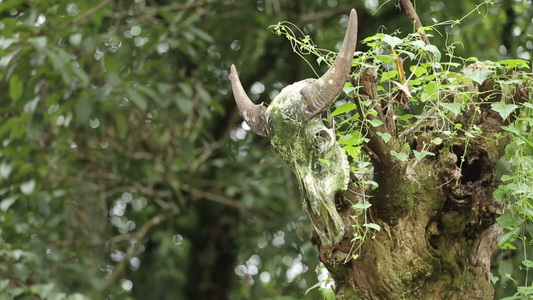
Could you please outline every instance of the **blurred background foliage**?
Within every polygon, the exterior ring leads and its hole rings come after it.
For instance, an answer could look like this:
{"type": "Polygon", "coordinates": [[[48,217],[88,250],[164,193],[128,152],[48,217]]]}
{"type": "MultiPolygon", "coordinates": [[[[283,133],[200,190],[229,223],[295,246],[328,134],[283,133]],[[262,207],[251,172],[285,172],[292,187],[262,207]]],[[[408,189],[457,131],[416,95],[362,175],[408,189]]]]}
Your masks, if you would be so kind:
{"type": "MultiPolygon", "coordinates": [[[[359,11],[359,39],[381,32],[412,32],[412,27],[397,1],[277,0],[242,1],[236,0],[172,0],[36,1],[2,0],[0,8],[0,299],[252,299],[322,299],[321,290],[305,291],[327,276],[319,267],[316,251],[309,242],[310,225],[303,213],[298,189],[290,171],[271,153],[268,141],[251,135],[237,112],[229,89],[228,68],[234,62],[253,100],[269,102],[288,83],[315,76],[311,67],[294,53],[288,41],[271,33],[267,27],[285,19],[303,29],[321,48],[334,49],[340,46],[350,7],[359,11]]],[[[456,54],[488,61],[516,57],[530,60],[533,46],[533,13],[530,0],[497,0],[454,25],[440,26],[431,41],[439,47],[453,46],[456,54]]],[[[417,1],[415,5],[425,26],[448,20],[459,20],[482,1],[417,1]]],[[[510,274],[518,270],[512,255],[499,254],[498,268],[510,274]]],[[[503,280],[497,284],[498,295],[512,294],[515,288],[503,280]]],[[[310,62],[319,74],[322,70],[311,56],[310,62]]]]}

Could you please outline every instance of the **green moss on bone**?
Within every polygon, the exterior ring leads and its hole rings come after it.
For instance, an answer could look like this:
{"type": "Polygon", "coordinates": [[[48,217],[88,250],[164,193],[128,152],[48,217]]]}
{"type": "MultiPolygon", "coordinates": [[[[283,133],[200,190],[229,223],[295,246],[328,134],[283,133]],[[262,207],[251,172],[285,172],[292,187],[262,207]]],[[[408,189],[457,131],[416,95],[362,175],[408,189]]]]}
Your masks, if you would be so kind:
{"type": "Polygon", "coordinates": [[[335,202],[335,192],[346,189],[349,181],[349,167],[346,153],[336,141],[334,130],[325,127],[319,116],[309,120],[304,117],[303,110],[305,102],[299,91],[305,86],[314,81],[314,79],[307,79],[288,86],[281,91],[266,110],[266,119],[269,135],[275,153],[292,168],[298,178],[300,188],[304,196],[303,205],[309,216],[313,227],[320,238],[322,243],[326,245],[340,242],[344,235],[344,226],[341,218],[336,209],[335,202]],[[320,160],[326,160],[327,164],[320,160]]]}

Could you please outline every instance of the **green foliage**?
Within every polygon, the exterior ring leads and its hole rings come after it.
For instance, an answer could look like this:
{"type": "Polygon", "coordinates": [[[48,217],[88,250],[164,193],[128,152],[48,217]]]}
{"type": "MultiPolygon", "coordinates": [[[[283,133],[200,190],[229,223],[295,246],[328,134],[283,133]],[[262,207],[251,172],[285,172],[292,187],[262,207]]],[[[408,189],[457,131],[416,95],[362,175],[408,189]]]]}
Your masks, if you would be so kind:
{"type": "Polygon", "coordinates": [[[502,278],[501,285],[505,285],[509,280],[518,286],[514,298],[527,297],[532,293],[527,285],[531,266],[530,256],[533,215],[533,145],[531,141],[533,137],[531,129],[533,122],[532,116],[533,112],[531,103],[523,103],[519,105],[496,107],[498,112],[502,118],[507,119],[512,112],[519,108],[520,113],[514,116],[509,125],[503,127],[506,131],[511,142],[506,146],[504,159],[507,166],[501,176],[502,183],[494,192],[495,200],[507,202],[507,213],[496,220],[504,232],[498,242],[499,248],[523,258],[521,264],[505,272],[502,267],[499,271],[502,278]],[[517,270],[525,272],[525,279],[521,278],[520,274],[517,270]],[[516,281],[513,277],[517,277],[516,281]]]}
{"type": "MultiPolygon", "coordinates": [[[[113,1],[3,1],[0,5],[0,84],[4,92],[0,96],[0,261],[0,299],[53,299],[144,298],[177,299],[207,296],[221,284],[233,299],[290,299],[333,297],[332,289],[306,291],[319,279],[328,280],[318,265],[315,251],[308,240],[310,228],[302,213],[298,188],[290,174],[272,155],[266,141],[253,140],[240,123],[228,87],[227,73],[230,63],[243,64],[243,82],[261,80],[265,92],[253,95],[254,100],[266,101],[288,82],[312,76],[287,49],[286,43],[266,32],[265,27],[282,19],[302,18],[305,40],[292,45],[305,54],[316,50],[311,37],[326,48],[333,49],[343,32],[338,15],[328,17],[333,1],[308,1],[304,10],[292,1],[279,0],[280,8],[263,1],[244,2],[232,1],[113,1]],[[324,16],[306,23],[310,16],[324,16]],[[215,263],[223,257],[223,268],[215,263]]],[[[503,61],[494,29],[502,22],[504,1],[497,1],[485,18],[448,27],[449,45],[436,41],[437,48],[421,44],[416,35],[379,34],[369,39],[363,47],[375,48],[386,43],[394,47],[414,75],[411,79],[413,112],[398,111],[397,118],[404,131],[421,118],[416,106],[426,102],[437,108],[443,121],[452,118],[454,111],[442,106],[441,93],[483,78],[483,74],[460,73],[457,62],[442,61],[450,51],[494,60],[488,79],[507,70],[523,70],[529,67],[527,61],[510,58],[527,52],[527,35],[512,36],[515,43],[503,61]],[[428,60],[430,54],[440,59],[440,65],[454,81],[450,84],[432,80],[442,74],[434,69],[436,62],[428,60]],[[473,41],[464,49],[450,40],[473,41]]],[[[365,126],[382,126],[369,117],[377,112],[363,100],[364,125],[354,122],[360,111],[349,101],[332,113],[339,119],[339,140],[352,159],[352,171],[368,175],[373,171],[361,148],[368,139],[361,129],[365,126]]],[[[380,25],[412,31],[404,15],[396,13],[393,3],[383,4],[378,10],[361,2],[352,4],[374,24],[360,25],[360,37],[373,36],[380,25]]],[[[521,122],[529,122],[522,109],[529,103],[517,104],[507,118],[517,118],[505,128],[510,136],[517,137],[508,147],[509,158],[518,153],[526,163],[531,139],[521,122]]],[[[428,1],[417,3],[423,20],[461,15],[479,4],[475,1],[428,1]]],[[[431,148],[460,133],[477,134],[475,128],[448,126],[423,151],[401,149],[411,160],[431,159],[431,148]]],[[[516,183],[495,192],[503,199],[524,199],[523,185],[518,174],[506,183],[516,183]]],[[[392,54],[367,51],[355,65],[379,65],[396,61],[392,54]]],[[[398,81],[398,71],[380,69],[380,91],[396,92],[390,81],[398,81]]],[[[526,3],[515,3],[517,28],[531,23],[526,3]]],[[[364,219],[354,240],[369,236],[379,227],[364,219]]],[[[334,57],[334,52],[316,49],[319,66],[325,67],[334,57]]],[[[529,220],[524,207],[511,209],[513,218],[529,220]]],[[[505,229],[507,233],[528,230],[525,222],[505,229]]],[[[457,105],[462,112],[472,94],[465,93],[457,105]]],[[[507,102],[494,108],[506,114],[511,108],[507,102]]],[[[347,83],[344,91],[347,96],[358,88],[347,83]]],[[[354,204],[361,212],[369,208],[368,203],[354,204]]],[[[364,184],[377,188],[377,183],[365,177],[364,184]]],[[[385,132],[380,136],[386,144],[392,139],[385,132]]],[[[516,264],[529,268],[525,257],[516,264]]],[[[512,88],[512,78],[500,83],[512,88]]]]}
{"type": "MultiPolygon", "coordinates": [[[[395,113],[398,126],[398,136],[402,137],[405,133],[424,127],[421,121],[436,114],[440,128],[432,129],[440,136],[423,145],[422,151],[411,149],[408,144],[398,148],[388,142],[393,138],[389,132],[376,132],[386,146],[391,148],[389,154],[400,162],[419,161],[436,156],[430,149],[432,145],[451,144],[461,140],[467,150],[469,139],[482,136],[482,130],[475,124],[456,123],[452,122],[466,112],[480,115],[487,105],[504,120],[508,120],[510,124],[502,127],[508,135],[490,137],[496,139],[511,139],[505,151],[511,174],[501,176],[504,183],[494,193],[495,200],[507,202],[508,212],[496,220],[505,231],[498,243],[502,249],[518,249],[512,244],[516,239],[522,242],[523,260],[520,268],[525,271],[524,286],[517,286],[517,295],[526,297],[531,294],[528,284],[528,273],[533,264],[528,258],[526,249],[531,246],[528,240],[533,219],[533,140],[531,128],[533,124],[531,103],[515,103],[511,96],[520,85],[528,87],[531,99],[531,70],[527,61],[522,59],[507,59],[494,62],[478,62],[477,58],[462,58],[455,55],[455,48],[453,44],[446,47],[444,55],[450,59],[442,62],[443,55],[437,47],[424,43],[417,33],[409,34],[404,38],[383,33],[379,33],[362,40],[371,50],[356,53],[353,64],[358,72],[352,77],[359,79],[364,70],[372,69],[377,71],[378,84],[376,88],[382,103],[395,113]],[[476,103],[469,100],[482,94],[473,86],[480,86],[490,80],[496,82],[502,94],[502,100],[494,102],[489,98],[476,103]],[[402,108],[388,100],[407,97],[407,104],[402,108]],[[408,68],[411,72],[403,85],[403,71],[398,65],[408,68]]],[[[360,150],[369,139],[364,136],[370,132],[369,128],[382,128],[383,122],[375,118],[377,111],[371,106],[371,101],[361,98],[351,101],[350,97],[364,87],[355,85],[355,80],[344,87],[345,102],[335,108],[331,114],[338,118],[337,139],[352,159],[352,171],[364,174],[373,174],[369,158],[360,150]]],[[[279,35],[283,33],[291,42],[295,51],[301,51],[300,55],[311,54],[316,55],[318,64],[325,61],[330,66],[334,57],[330,52],[316,48],[307,35],[300,39],[283,23],[274,26],[274,32],[279,35]]],[[[353,217],[356,225],[351,259],[358,259],[357,250],[366,237],[369,229],[380,231],[379,225],[365,221],[360,225],[358,217],[353,217]]],[[[353,207],[365,215],[370,203],[357,203],[353,207]]],[[[422,30],[431,31],[444,24],[459,24],[460,20],[454,23],[442,22],[422,30]]],[[[465,151],[460,162],[461,168],[466,155],[465,151]]],[[[509,274],[504,280],[513,280],[509,274]]],[[[494,282],[498,281],[499,277],[493,276],[494,282]]]]}
{"type": "MultiPolygon", "coordinates": [[[[283,192],[292,180],[270,155],[244,144],[251,139],[240,126],[235,127],[234,107],[227,91],[227,78],[222,75],[228,64],[220,59],[236,36],[214,26],[216,18],[198,10],[208,4],[172,1],[155,6],[151,3],[38,1],[18,7],[10,0],[0,4],[2,12],[0,46],[2,58],[0,69],[1,84],[5,93],[0,96],[0,109],[3,119],[0,123],[0,252],[0,298],[84,299],[105,297],[131,298],[182,298],[214,283],[202,273],[194,277],[195,263],[209,256],[208,263],[198,270],[211,271],[222,248],[211,242],[213,232],[231,229],[220,243],[229,243],[245,251],[225,250],[229,255],[222,278],[229,278],[225,288],[230,289],[239,279],[234,270],[237,259],[254,254],[259,235],[281,231],[280,226],[300,216],[291,214],[299,208],[288,209],[283,192]],[[248,229],[252,217],[266,220],[275,214],[280,224],[266,222],[248,229]],[[213,34],[221,39],[217,47],[213,34]],[[251,184],[262,179],[262,185],[251,184]]],[[[292,266],[281,264],[280,256],[268,255],[257,268],[270,274],[272,281],[283,281],[285,271],[292,266]]],[[[287,237],[301,245],[307,243],[308,228],[296,227],[287,230],[287,237]]],[[[305,276],[316,278],[312,262],[307,273],[288,282],[287,286],[297,286],[305,276]]],[[[271,245],[271,237],[261,249],[293,248],[288,242],[271,245]]],[[[270,289],[257,279],[259,289],[270,289]]],[[[314,253],[308,248],[305,260],[314,253]]],[[[219,2],[219,10],[229,9],[219,2]]]]}

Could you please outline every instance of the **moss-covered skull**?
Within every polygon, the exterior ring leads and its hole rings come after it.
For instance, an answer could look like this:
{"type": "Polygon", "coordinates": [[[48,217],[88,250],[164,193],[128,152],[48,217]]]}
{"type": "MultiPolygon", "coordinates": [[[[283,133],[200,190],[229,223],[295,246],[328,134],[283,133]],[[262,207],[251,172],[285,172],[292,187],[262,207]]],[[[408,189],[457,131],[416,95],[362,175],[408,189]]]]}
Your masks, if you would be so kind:
{"type": "Polygon", "coordinates": [[[313,226],[324,245],[341,242],[344,235],[344,226],[335,206],[335,193],[346,189],[349,181],[349,168],[346,153],[336,141],[334,127],[329,128],[324,125],[321,118],[323,112],[327,111],[341,91],[349,74],[357,37],[357,19],[355,10],[351,10],[349,23],[343,44],[334,63],[320,79],[306,79],[285,87],[276,97],[268,107],[263,103],[256,105],[248,98],[241,84],[235,67],[231,65],[231,76],[233,93],[241,115],[256,134],[270,137],[273,148],[276,154],[292,167],[298,178],[304,198],[304,207],[310,217],[313,226]]]}

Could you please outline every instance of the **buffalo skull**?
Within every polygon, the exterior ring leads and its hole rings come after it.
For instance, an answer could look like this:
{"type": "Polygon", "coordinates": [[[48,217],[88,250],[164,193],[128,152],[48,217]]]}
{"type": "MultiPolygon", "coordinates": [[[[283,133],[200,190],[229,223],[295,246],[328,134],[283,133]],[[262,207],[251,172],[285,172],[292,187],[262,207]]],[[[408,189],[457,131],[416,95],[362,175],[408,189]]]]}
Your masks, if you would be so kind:
{"type": "Polygon", "coordinates": [[[337,143],[333,122],[329,122],[329,129],[322,121],[322,114],[330,108],[341,91],[350,72],[357,36],[357,13],[352,9],[350,14],[349,23],[342,46],[333,64],[325,74],[318,79],[306,79],[285,87],[275,98],[269,106],[263,103],[255,105],[248,97],[243,88],[234,65],[231,66],[231,80],[233,93],[240,113],[255,134],[269,137],[275,153],[293,169],[298,178],[300,188],[304,197],[303,205],[309,216],[313,227],[318,235],[322,244],[327,245],[340,242],[344,235],[344,225],[335,205],[335,196],[338,191],[347,189],[349,178],[349,167],[346,151],[337,143]]]}

